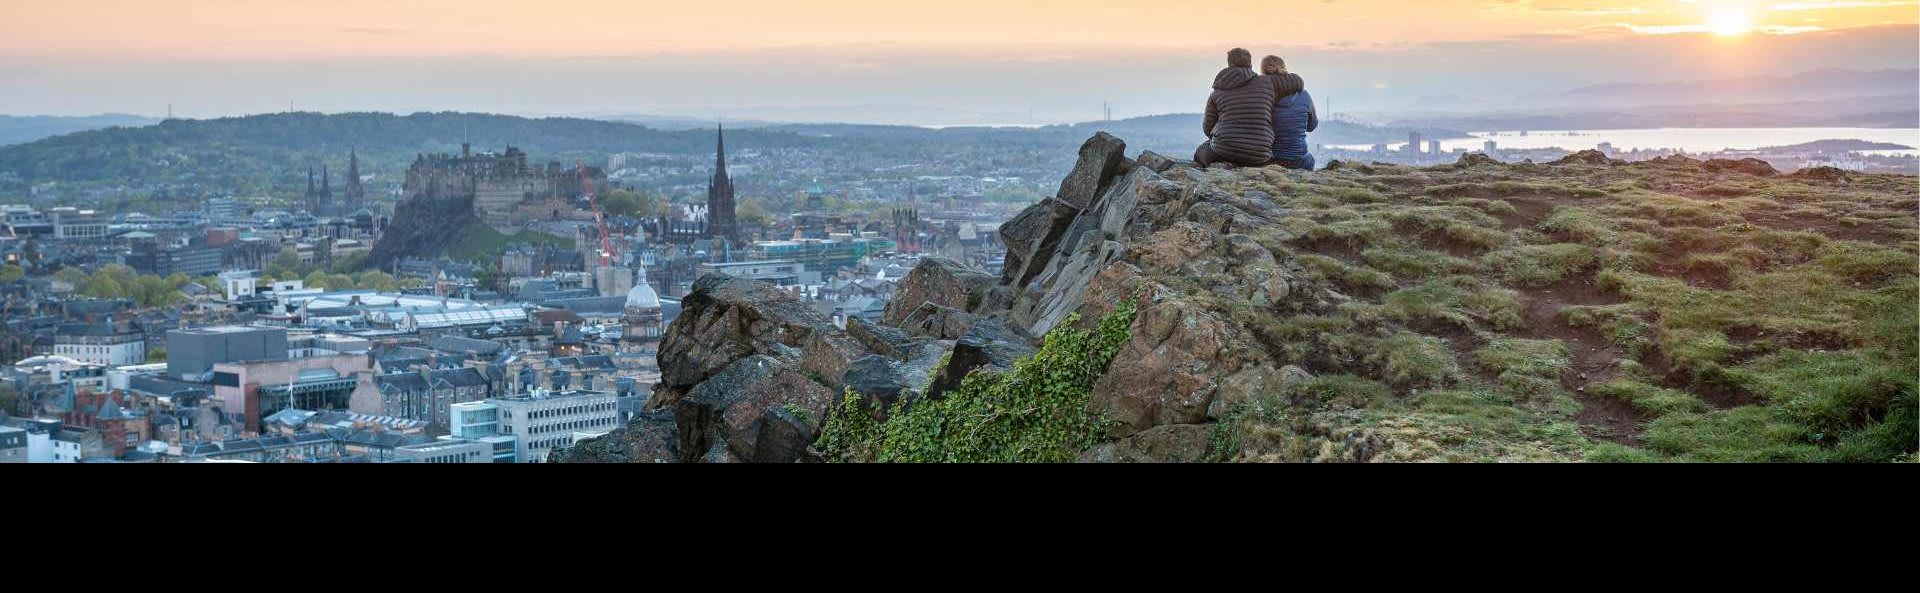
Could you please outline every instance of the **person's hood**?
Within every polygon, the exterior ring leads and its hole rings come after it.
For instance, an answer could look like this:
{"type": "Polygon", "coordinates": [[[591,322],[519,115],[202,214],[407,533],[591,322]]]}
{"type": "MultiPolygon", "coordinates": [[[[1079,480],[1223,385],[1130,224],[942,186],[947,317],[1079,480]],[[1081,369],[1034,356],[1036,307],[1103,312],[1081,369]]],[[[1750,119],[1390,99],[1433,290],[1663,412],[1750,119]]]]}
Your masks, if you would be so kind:
{"type": "Polygon", "coordinates": [[[1231,90],[1245,86],[1260,78],[1259,74],[1251,68],[1230,67],[1222,70],[1217,76],[1213,86],[1214,90],[1231,90]]]}
{"type": "Polygon", "coordinates": [[[1275,82],[1276,94],[1281,97],[1288,97],[1303,91],[1305,89],[1304,80],[1296,74],[1288,73],[1283,73],[1272,76],[1275,82]]]}

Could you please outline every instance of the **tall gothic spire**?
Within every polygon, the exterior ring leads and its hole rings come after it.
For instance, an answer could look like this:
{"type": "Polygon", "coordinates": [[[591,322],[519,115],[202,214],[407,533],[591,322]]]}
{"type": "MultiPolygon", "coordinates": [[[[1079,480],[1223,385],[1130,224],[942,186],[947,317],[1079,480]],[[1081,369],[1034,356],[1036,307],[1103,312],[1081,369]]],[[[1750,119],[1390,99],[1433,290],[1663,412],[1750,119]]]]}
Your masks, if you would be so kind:
{"type": "Polygon", "coordinates": [[[727,171],[724,142],[724,125],[718,128],[715,173],[709,189],[708,208],[708,224],[707,237],[724,239],[730,244],[740,242],[735,217],[735,200],[734,185],[727,171]]]}
{"type": "Polygon", "coordinates": [[[725,155],[724,138],[724,125],[720,124],[718,128],[718,136],[716,154],[716,168],[715,181],[726,180],[730,181],[727,171],[725,155]]]}
{"type": "Polygon", "coordinates": [[[365,193],[361,181],[361,177],[357,164],[357,150],[351,150],[344,197],[348,207],[357,209],[364,206],[365,193]]]}

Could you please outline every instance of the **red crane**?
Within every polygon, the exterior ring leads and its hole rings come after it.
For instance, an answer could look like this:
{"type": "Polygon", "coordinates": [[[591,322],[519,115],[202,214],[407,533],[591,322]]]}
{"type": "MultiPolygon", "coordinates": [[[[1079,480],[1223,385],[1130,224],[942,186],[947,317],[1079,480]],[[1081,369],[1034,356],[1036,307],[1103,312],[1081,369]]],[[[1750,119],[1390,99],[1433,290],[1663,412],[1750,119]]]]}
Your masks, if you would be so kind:
{"type": "Polygon", "coordinates": [[[601,267],[609,267],[614,251],[614,247],[606,220],[604,212],[595,198],[591,179],[583,163],[577,160],[576,165],[582,186],[593,212],[601,239],[601,247],[599,253],[599,263],[601,267]]]}

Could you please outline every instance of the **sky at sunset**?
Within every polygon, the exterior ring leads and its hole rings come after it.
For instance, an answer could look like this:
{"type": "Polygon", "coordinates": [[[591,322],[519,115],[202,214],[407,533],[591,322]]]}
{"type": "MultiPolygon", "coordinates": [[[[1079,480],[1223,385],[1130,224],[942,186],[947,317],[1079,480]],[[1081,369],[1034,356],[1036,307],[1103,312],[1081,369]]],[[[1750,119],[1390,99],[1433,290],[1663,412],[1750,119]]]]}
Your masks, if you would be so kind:
{"type": "Polygon", "coordinates": [[[804,106],[822,111],[873,105],[1060,120],[1091,119],[1108,100],[1119,116],[1194,110],[1226,47],[1238,45],[1285,56],[1314,86],[1359,108],[1389,109],[1433,95],[1507,96],[1563,91],[1588,84],[1755,76],[1832,68],[1915,68],[1920,50],[1920,2],[1892,0],[1210,0],[976,0],[949,2],[858,0],[686,2],[635,0],[544,2],[501,0],[75,0],[67,2],[0,0],[0,114],[162,113],[169,102],[183,115],[201,117],[287,110],[478,110],[519,113],[669,113],[700,116],[751,115],[761,106],[804,106]]]}

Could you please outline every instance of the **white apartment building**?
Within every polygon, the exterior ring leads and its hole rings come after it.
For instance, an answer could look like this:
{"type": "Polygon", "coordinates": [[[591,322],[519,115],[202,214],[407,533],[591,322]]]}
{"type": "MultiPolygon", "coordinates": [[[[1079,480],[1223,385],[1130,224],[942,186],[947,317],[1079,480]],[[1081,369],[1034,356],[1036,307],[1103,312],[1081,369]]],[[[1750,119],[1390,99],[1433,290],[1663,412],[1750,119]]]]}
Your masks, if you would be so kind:
{"type": "Polygon", "coordinates": [[[522,463],[543,463],[554,448],[574,445],[576,432],[610,431],[618,427],[618,407],[616,393],[603,391],[536,391],[525,396],[490,399],[487,403],[496,404],[498,411],[498,432],[502,435],[512,435],[516,440],[515,458],[522,463]]]}

